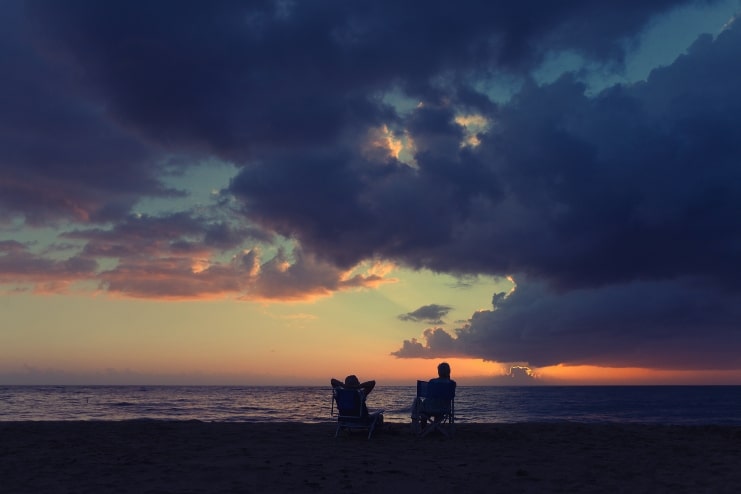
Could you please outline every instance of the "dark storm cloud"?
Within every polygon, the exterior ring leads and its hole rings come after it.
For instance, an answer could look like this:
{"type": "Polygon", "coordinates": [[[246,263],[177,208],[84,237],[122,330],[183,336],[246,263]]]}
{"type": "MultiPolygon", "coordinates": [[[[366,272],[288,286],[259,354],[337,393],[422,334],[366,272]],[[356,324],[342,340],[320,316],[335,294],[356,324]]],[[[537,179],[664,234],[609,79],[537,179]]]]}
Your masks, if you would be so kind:
{"type": "Polygon", "coordinates": [[[428,264],[440,270],[464,269],[524,274],[522,282],[505,303],[502,296],[494,296],[495,310],[476,313],[469,324],[451,335],[438,328],[426,330],[421,341],[408,339],[394,355],[402,357],[437,357],[464,355],[542,366],[561,363],[668,368],[738,369],[741,361],[734,350],[741,341],[741,299],[738,260],[741,256],[741,167],[741,132],[739,128],[741,70],[736,62],[741,44],[741,28],[736,22],[714,40],[703,36],[671,66],[655,70],[644,84],[609,89],[590,99],[582,86],[568,76],[548,86],[528,85],[496,114],[498,128],[482,138],[480,159],[497,165],[497,176],[507,192],[500,198],[476,198],[479,222],[469,215],[470,230],[460,229],[458,235],[428,256],[428,264]]]}
{"type": "Polygon", "coordinates": [[[452,307],[438,304],[429,304],[431,305],[426,305],[419,308],[414,311],[397,316],[401,321],[423,322],[430,324],[443,324],[442,318],[448,314],[452,307]]]}
{"type": "Polygon", "coordinates": [[[728,369],[741,367],[741,357],[736,350],[741,342],[739,327],[741,308],[739,295],[708,286],[694,278],[672,281],[640,281],[591,289],[554,292],[541,283],[523,283],[490,310],[477,312],[468,323],[452,335],[439,328],[425,330],[421,341],[416,339],[407,340],[394,355],[401,357],[433,358],[464,355],[505,362],[525,362],[538,367],[562,363],[673,369],[728,369]]]}
{"type": "Polygon", "coordinates": [[[3,75],[0,81],[0,210],[5,218],[18,217],[33,225],[53,223],[61,219],[80,221],[107,221],[125,215],[129,209],[142,195],[159,196],[174,195],[161,185],[157,175],[157,160],[165,159],[154,147],[118,127],[106,117],[102,102],[81,90],[77,82],[80,70],[73,70],[39,50],[34,38],[28,30],[29,24],[20,2],[4,2],[0,9],[0,71],[3,75]]]}
{"type": "Polygon", "coordinates": [[[622,39],[636,34],[654,14],[685,2],[665,0],[652,2],[629,1],[618,4],[606,1],[534,2],[398,2],[390,0],[364,3],[267,1],[202,3],[174,1],[149,2],[31,1],[28,9],[46,50],[84,69],[84,78],[105,100],[109,114],[159,141],[191,148],[200,146],[235,159],[244,158],[257,148],[333,141],[341,130],[360,123],[378,122],[387,111],[374,100],[375,93],[398,83],[413,93],[431,91],[431,80],[452,71],[474,72],[504,69],[526,70],[538,62],[548,50],[570,49],[599,60],[620,61],[622,39]]]}
{"type": "Polygon", "coordinates": [[[561,362],[661,366],[729,366],[737,363],[725,350],[737,343],[740,279],[736,265],[741,253],[741,167],[741,92],[741,29],[736,22],[716,38],[701,37],[683,57],[636,85],[614,86],[594,95],[572,74],[542,85],[530,76],[549,53],[574,52],[596,66],[619,69],[628,48],[652,19],[676,6],[713,3],[676,1],[452,2],[378,2],[156,2],[36,1],[4,4],[0,68],[13,76],[0,81],[0,208],[35,224],[62,218],[84,222],[117,220],[112,226],[71,233],[89,259],[115,257],[120,264],[100,275],[109,290],[136,296],[196,296],[227,292],[290,299],[379,282],[371,275],[348,278],[348,271],[363,260],[388,259],[410,267],[457,274],[514,275],[521,283],[511,297],[494,297],[496,310],[478,313],[453,336],[438,328],[426,331],[423,341],[407,340],[397,356],[465,355],[538,365],[561,362]],[[142,196],[175,194],[161,186],[163,164],[173,155],[192,161],[207,155],[236,163],[239,169],[228,190],[245,222],[200,221],[185,213],[132,221],[131,206],[142,196]],[[232,260],[194,266],[197,256],[241,249],[240,240],[267,239],[276,234],[296,242],[294,255],[280,253],[260,262],[255,249],[235,254],[232,260]],[[496,102],[484,89],[503,77],[523,82],[510,101],[496,102]],[[474,116],[487,125],[468,125],[463,116],[474,116]],[[633,308],[620,318],[622,303],[633,308]]]}

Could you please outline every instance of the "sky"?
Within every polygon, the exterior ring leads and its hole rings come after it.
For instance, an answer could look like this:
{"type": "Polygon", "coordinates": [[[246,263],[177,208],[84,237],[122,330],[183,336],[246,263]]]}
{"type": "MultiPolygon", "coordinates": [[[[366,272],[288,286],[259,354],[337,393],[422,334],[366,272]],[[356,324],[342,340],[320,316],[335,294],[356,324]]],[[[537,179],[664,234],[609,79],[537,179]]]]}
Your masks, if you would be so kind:
{"type": "Polygon", "coordinates": [[[433,377],[438,361],[449,361],[458,384],[741,384],[741,70],[740,0],[570,1],[345,2],[341,1],[7,1],[0,9],[0,384],[324,384],[352,373],[388,386],[433,377]]]}

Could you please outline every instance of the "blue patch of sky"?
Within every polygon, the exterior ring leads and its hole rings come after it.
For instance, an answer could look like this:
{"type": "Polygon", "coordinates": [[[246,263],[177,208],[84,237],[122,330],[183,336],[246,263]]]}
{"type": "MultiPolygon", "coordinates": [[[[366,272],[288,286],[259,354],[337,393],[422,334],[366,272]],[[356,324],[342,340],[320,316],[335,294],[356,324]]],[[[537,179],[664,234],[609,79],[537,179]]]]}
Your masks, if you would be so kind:
{"type": "Polygon", "coordinates": [[[220,191],[228,186],[231,179],[236,173],[236,168],[233,164],[216,159],[210,159],[199,164],[182,169],[178,172],[160,178],[165,186],[185,193],[180,197],[172,197],[160,198],[150,197],[142,198],[135,207],[135,213],[151,215],[158,215],[210,206],[218,197],[220,191]]]}
{"type": "Polygon", "coordinates": [[[395,87],[388,91],[387,91],[380,96],[383,103],[393,107],[397,114],[401,116],[409,115],[418,105],[420,101],[409,97],[399,87],[395,87]]]}
{"type": "Polygon", "coordinates": [[[59,232],[72,230],[75,226],[66,222],[48,226],[29,228],[22,217],[16,217],[0,227],[0,240],[12,240],[21,243],[32,253],[38,255],[42,254],[49,259],[61,260],[66,259],[82,248],[83,243],[75,240],[59,238],[59,232]]]}
{"type": "MultiPolygon", "coordinates": [[[[582,56],[572,51],[553,52],[548,54],[545,60],[531,75],[537,84],[550,84],[566,73],[572,73],[587,86],[587,95],[593,95],[616,84],[630,84],[645,80],[653,69],[671,64],[680,56],[703,34],[718,35],[724,28],[741,10],[741,0],[722,0],[705,4],[680,7],[666,14],[658,16],[634,39],[624,40],[626,57],[623,64],[601,64],[585,60],[582,56]]],[[[498,71],[492,71],[490,77],[484,78],[472,77],[469,82],[474,89],[486,95],[496,104],[506,104],[520,89],[524,81],[523,77],[498,71]]],[[[400,116],[406,116],[417,107],[420,101],[410,98],[401,90],[397,88],[382,94],[382,101],[393,107],[400,116]]]]}
{"type": "Polygon", "coordinates": [[[624,63],[620,65],[612,64],[607,66],[585,61],[579,54],[567,51],[548,54],[545,61],[532,75],[538,84],[546,84],[554,81],[566,73],[575,73],[577,78],[586,84],[588,94],[595,94],[608,87],[618,84],[630,84],[646,80],[653,69],[671,64],[680,56],[703,34],[717,36],[741,9],[741,0],[724,0],[707,5],[697,5],[681,7],[654,19],[636,39],[624,40],[626,55],[624,63]]]}

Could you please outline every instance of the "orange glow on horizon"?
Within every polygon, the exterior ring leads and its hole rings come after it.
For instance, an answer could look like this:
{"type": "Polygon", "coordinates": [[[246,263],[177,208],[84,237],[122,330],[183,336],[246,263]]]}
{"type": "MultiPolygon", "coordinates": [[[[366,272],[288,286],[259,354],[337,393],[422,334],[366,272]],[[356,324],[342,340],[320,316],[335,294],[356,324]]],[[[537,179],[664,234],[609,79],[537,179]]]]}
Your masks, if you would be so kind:
{"type": "Polygon", "coordinates": [[[536,373],[544,384],[621,385],[679,384],[741,384],[741,370],[670,370],[639,368],[617,368],[582,365],[583,366],[571,366],[559,365],[536,369],[536,373]]]}
{"type": "Polygon", "coordinates": [[[737,385],[741,384],[741,370],[664,370],[640,368],[617,368],[594,366],[568,366],[562,365],[539,368],[532,368],[525,366],[512,366],[484,360],[463,358],[437,359],[395,359],[394,363],[376,373],[375,379],[381,384],[404,384],[417,379],[427,379],[435,377],[437,364],[445,360],[451,365],[453,378],[461,385],[655,385],[737,385]],[[513,368],[522,367],[522,375],[509,375],[513,368]]]}

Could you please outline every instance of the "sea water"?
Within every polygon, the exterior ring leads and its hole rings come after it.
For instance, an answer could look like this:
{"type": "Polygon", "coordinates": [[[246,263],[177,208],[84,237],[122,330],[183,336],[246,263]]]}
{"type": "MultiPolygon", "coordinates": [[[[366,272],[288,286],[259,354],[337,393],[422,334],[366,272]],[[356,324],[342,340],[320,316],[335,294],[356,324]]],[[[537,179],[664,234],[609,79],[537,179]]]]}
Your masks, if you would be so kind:
{"type": "MultiPolygon", "coordinates": [[[[0,386],[0,421],[105,420],[186,420],[236,422],[289,422],[318,423],[332,421],[333,406],[330,387],[228,386],[0,386]]],[[[635,423],[741,425],[741,386],[574,386],[480,387],[458,386],[455,402],[457,422],[497,423],[570,421],[587,423],[604,422],[635,423]]],[[[379,386],[367,397],[370,411],[383,408],[386,422],[407,422],[416,387],[409,386],[379,386]]]]}

